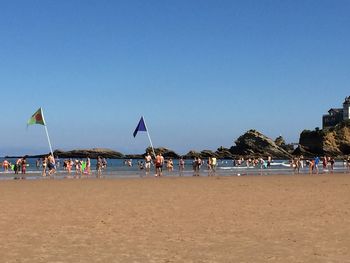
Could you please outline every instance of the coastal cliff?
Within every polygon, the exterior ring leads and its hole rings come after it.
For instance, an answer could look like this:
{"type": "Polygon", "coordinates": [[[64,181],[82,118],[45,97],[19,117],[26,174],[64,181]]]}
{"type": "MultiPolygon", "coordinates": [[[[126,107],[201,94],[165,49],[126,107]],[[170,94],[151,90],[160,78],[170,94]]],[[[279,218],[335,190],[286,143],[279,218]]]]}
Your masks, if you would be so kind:
{"type": "Polygon", "coordinates": [[[350,154],[350,122],[342,122],[334,127],[326,129],[316,129],[312,131],[308,130],[304,130],[300,135],[299,144],[300,145],[293,154],[315,155],[319,155],[344,156],[350,154]]]}

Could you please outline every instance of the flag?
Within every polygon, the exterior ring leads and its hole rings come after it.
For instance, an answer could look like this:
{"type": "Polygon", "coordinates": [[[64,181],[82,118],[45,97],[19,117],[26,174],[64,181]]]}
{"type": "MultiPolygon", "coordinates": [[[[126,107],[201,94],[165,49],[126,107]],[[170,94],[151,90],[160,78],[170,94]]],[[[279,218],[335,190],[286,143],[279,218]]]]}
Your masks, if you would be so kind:
{"type": "Polygon", "coordinates": [[[42,111],[42,108],[39,108],[31,117],[28,121],[27,124],[27,126],[35,124],[46,125],[45,122],[42,111]]]}
{"type": "Polygon", "coordinates": [[[133,134],[134,137],[136,137],[137,133],[140,131],[145,131],[147,132],[146,126],[144,120],[142,116],[133,134]]]}

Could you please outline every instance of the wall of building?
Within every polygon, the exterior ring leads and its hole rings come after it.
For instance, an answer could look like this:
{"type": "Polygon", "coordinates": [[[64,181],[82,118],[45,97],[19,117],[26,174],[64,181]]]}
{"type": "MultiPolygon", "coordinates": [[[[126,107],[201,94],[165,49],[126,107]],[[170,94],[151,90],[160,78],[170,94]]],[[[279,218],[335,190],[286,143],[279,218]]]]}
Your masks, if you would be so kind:
{"type": "Polygon", "coordinates": [[[326,128],[333,127],[339,123],[343,120],[343,115],[341,114],[337,114],[335,115],[324,115],[323,117],[322,124],[323,128],[326,128]]]}
{"type": "Polygon", "coordinates": [[[350,118],[350,105],[348,104],[344,104],[343,107],[343,120],[349,120],[350,118]]]}

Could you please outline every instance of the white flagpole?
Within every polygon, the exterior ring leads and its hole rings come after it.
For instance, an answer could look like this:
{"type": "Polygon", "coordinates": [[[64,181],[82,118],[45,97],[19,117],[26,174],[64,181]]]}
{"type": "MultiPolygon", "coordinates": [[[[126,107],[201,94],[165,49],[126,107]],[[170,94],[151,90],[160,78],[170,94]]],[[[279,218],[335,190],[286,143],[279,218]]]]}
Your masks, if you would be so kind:
{"type": "Polygon", "coordinates": [[[42,115],[45,125],[44,125],[48,141],[50,149],[50,151],[54,159],[54,156],[50,140],[47,127],[46,122],[44,116],[43,108],[42,110],[41,108],[42,115]]]}
{"type": "Polygon", "coordinates": [[[142,117],[144,121],[145,126],[147,133],[151,146],[154,157],[156,157],[156,156],[153,145],[151,138],[149,134],[149,131],[144,117],[142,115],[142,117]]]}

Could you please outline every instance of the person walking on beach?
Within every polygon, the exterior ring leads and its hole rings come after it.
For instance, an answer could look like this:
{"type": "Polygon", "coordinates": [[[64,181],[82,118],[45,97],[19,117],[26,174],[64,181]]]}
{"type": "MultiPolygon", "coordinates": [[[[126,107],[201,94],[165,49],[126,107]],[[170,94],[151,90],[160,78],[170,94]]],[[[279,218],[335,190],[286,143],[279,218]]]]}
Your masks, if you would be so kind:
{"type": "Polygon", "coordinates": [[[271,166],[272,159],[271,156],[268,156],[267,161],[267,168],[270,168],[271,166]]]}
{"type": "Polygon", "coordinates": [[[50,177],[56,172],[55,160],[54,156],[50,154],[47,159],[47,166],[49,170],[49,173],[48,173],[50,177]]]}
{"type": "Polygon", "coordinates": [[[312,174],[313,172],[314,167],[315,163],[315,161],[314,160],[310,160],[309,163],[309,174],[312,174]]]}
{"type": "Polygon", "coordinates": [[[319,174],[319,170],[318,167],[320,160],[321,159],[317,156],[316,158],[315,156],[314,163],[314,167],[316,174],[319,174]]]}
{"type": "Polygon", "coordinates": [[[296,172],[298,174],[300,173],[301,163],[300,157],[297,157],[293,159],[294,173],[296,172]]]}
{"type": "Polygon", "coordinates": [[[164,162],[164,158],[161,153],[158,153],[155,160],[156,171],[156,175],[155,176],[161,177],[163,174],[162,175],[162,170],[164,162]]]}

